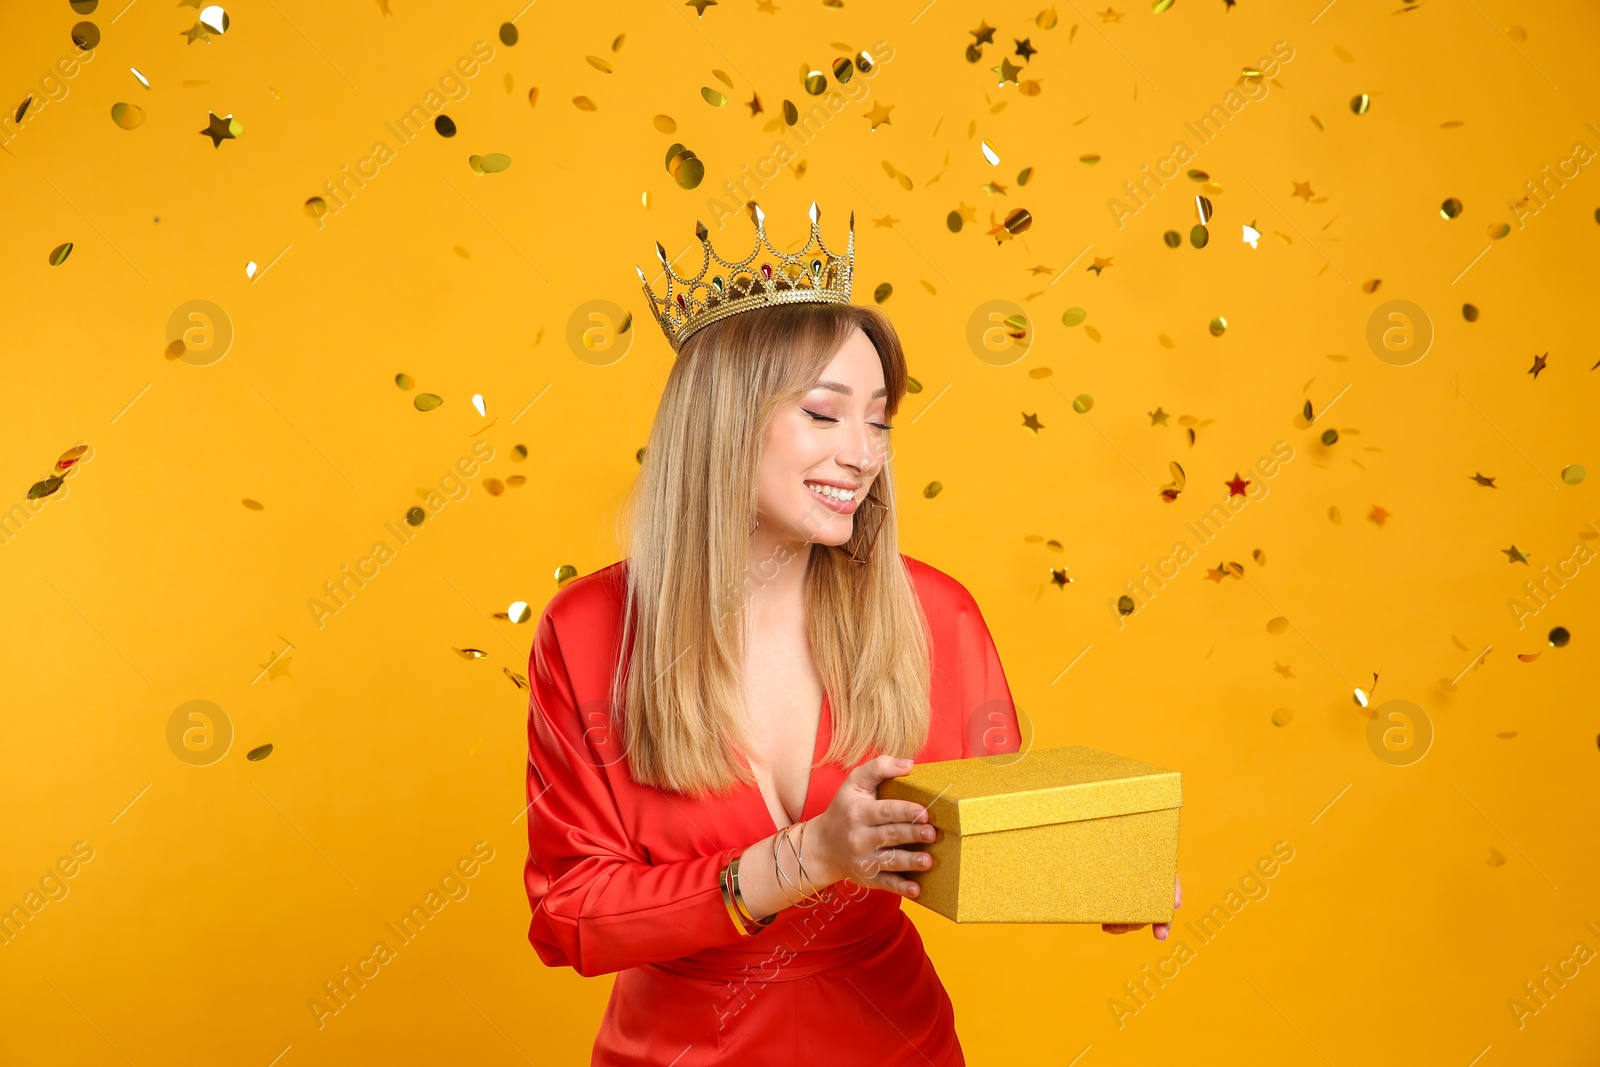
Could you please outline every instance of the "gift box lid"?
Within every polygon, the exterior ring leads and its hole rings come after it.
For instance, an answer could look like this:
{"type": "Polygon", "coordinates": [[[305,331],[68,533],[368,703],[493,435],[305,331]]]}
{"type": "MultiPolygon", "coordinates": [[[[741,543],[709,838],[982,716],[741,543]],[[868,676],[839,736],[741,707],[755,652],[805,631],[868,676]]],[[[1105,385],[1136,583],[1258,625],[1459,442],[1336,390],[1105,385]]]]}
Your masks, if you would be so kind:
{"type": "Polygon", "coordinates": [[[944,831],[967,835],[1182,807],[1181,773],[1080,745],[921,764],[905,775],[883,781],[878,792],[880,799],[908,799],[927,806],[931,823],[944,831]]]}

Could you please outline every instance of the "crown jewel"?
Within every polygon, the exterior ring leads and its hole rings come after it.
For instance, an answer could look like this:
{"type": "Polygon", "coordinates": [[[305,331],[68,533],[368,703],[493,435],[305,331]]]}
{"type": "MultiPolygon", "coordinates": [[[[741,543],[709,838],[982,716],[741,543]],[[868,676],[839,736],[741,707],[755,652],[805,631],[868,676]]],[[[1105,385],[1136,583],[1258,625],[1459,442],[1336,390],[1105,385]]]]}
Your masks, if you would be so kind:
{"type": "Polygon", "coordinates": [[[766,237],[764,212],[752,201],[751,214],[756,226],[756,247],[745,259],[735,262],[721,258],[712,247],[708,230],[698,220],[694,231],[703,246],[705,261],[697,274],[691,277],[676,273],[662,244],[656,241],[656,251],[666,278],[666,293],[658,297],[641,268],[635,267],[654,314],[675,353],[689,337],[701,327],[747,310],[787,303],[849,303],[854,253],[853,210],[850,216],[846,248],[843,256],[829,250],[820,237],[820,213],[814,201],[810,207],[810,238],[798,254],[779,252],[766,237]]]}

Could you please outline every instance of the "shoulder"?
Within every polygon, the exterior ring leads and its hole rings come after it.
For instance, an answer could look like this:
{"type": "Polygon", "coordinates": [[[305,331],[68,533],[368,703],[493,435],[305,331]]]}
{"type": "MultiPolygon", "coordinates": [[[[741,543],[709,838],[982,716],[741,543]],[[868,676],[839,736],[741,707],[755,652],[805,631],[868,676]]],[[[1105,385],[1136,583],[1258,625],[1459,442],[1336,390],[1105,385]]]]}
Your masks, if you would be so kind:
{"type": "Polygon", "coordinates": [[[627,579],[626,560],[621,560],[593,572],[570,580],[547,602],[540,615],[530,657],[532,667],[543,676],[549,673],[551,660],[555,660],[570,668],[572,657],[592,653],[602,656],[613,653],[621,626],[627,579]]]}
{"type": "Polygon", "coordinates": [[[927,563],[901,553],[901,557],[915,591],[925,611],[946,610],[956,607],[976,609],[976,602],[971,593],[957,579],[927,563]]]}

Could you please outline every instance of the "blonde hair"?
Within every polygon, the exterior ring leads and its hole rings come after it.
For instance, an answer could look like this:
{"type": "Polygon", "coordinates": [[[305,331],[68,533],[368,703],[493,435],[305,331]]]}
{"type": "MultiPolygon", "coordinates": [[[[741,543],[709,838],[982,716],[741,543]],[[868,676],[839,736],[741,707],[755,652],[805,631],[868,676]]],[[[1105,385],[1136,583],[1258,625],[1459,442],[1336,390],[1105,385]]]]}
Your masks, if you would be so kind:
{"type": "MultiPolygon", "coordinates": [[[[612,693],[634,781],[687,794],[722,792],[754,780],[733,751],[748,752],[744,691],[744,608],[748,598],[749,548],[763,443],[776,410],[810,390],[855,328],[863,330],[881,358],[891,419],[907,390],[903,348],[888,318],[875,307],[799,303],[744,312],[704,327],[684,343],[668,377],[636,480],[622,514],[629,548],[622,651],[612,693]]],[[[887,457],[866,498],[884,505],[881,529],[862,510],[849,543],[839,548],[812,543],[805,578],[806,631],[832,712],[832,737],[823,761],[851,766],[869,753],[910,756],[923,746],[929,727],[929,660],[926,621],[898,548],[891,468],[887,457]],[[861,555],[875,527],[878,531],[864,565],[848,560],[846,551],[861,555]]]]}

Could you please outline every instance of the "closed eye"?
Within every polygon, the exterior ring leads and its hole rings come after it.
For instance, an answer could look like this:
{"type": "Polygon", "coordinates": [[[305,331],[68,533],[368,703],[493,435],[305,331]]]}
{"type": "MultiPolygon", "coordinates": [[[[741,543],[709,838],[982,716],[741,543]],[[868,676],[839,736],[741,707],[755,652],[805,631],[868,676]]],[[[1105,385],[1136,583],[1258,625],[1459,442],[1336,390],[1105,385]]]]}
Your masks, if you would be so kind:
{"type": "MultiPolygon", "coordinates": [[[[801,407],[803,411],[814,419],[829,423],[837,423],[839,419],[817,413],[801,407]]],[[[880,423],[871,423],[875,428],[885,431],[891,430],[894,426],[880,423]]]]}

